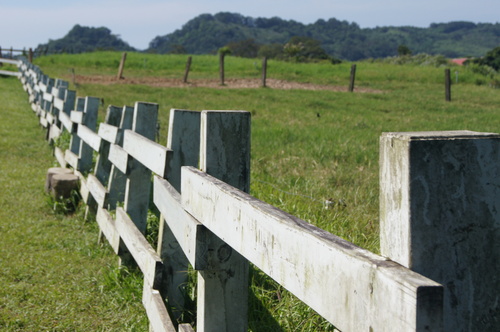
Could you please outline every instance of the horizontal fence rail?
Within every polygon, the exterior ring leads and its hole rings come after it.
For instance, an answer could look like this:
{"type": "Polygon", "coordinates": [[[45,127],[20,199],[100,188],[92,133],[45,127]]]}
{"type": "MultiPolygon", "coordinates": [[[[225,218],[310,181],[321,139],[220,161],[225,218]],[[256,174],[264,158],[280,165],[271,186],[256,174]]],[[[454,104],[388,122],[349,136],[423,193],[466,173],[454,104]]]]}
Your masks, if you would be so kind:
{"type": "MultiPolygon", "coordinates": [[[[18,66],[22,65],[20,64],[22,63],[18,60],[2,58],[0,52],[0,65],[5,63],[6,64],[12,64],[18,66]]],[[[11,76],[21,77],[21,73],[17,71],[5,70],[0,70],[0,75],[11,76]]]]}
{"type": "MultiPolygon", "coordinates": [[[[498,313],[499,267],[499,215],[498,196],[500,173],[497,166],[500,153],[500,136],[467,132],[447,132],[436,134],[384,134],[381,140],[381,239],[383,256],[379,256],[250,196],[250,113],[242,111],[194,111],[171,109],[167,145],[163,146],[154,142],[159,105],[148,103],[137,103],[132,107],[108,106],[105,121],[97,126],[98,97],[77,98],[66,82],[47,77],[35,66],[24,60],[20,65],[20,78],[49,141],[57,140],[65,130],[71,135],[70,147],[65,151],[55,147],[54,154],[62,167],[70,166],[80,178],[82,196],[87,205],[87,212],[95,214],[100,229],[124,265],[134,261],[144,275],[143,303],[153,331],[192,331],[192,326],[176,323],[185,308],[185,288],[189,266],[198,272],[197,299],[197,331],[246,331],[248,327],[248,280],[249,264],[253,264],[312,308],[342,331],[498,331],[498,313]],[[431,153],[437,140],[453,145],[473,138],[474,157],[482,161],[476,169],[483,170],[473,193],[467,193],[468,211],[486,205],[489,211],[481,227],[490,229],[484,248],[491,251],[490,270],[479,263],[479,273],[465,279],[456,276],[468,267],[458,267],[444,279],[439,271],[449,270],[451,264],[432,255],[436,243],[445,242],[450,246],[442,248],[467,256],[467,249],[479,244],[478,240],[465,244],[448,242],[447,229],[421,228],[420,217],[425,225],[439,223],[440,207],[430,207],[435,198],[428,191],[427,181],[441,181],[435,178],[421,180],[438,168],[442,175],[446,166],[419,164],[422,175],[408,166],[420,160],[418,149],[431,153]],[[145,238],[146,221],[150,200],[161,213],[158,247],[154,249],[145,238]],[[485,187],[490,190],[474,203],[470,198],[485,187]],[[429,231],[440,233],[431,244],[425,241],[429,231]],[[482,300],[471,300],[475,293],[484,295],[482,300]],[[424,215],[418,210],[422,204],[426,207],[424,215]],[[492,279],[482,288],[483,278],[492,279]],[[94,153],[98,155],[95,165],[91,159],[94,153]],[[463,330],[453,324],[465,323],[463,330]],[[472,306],[474,312],[464,312],[472,306]],[[423,192],[413,193],[421,187],[423,192]]],[[[466,163],[457,153],[467,154],[469,150],[460,151],[450,146],[448,160],[452,165],[466,163]]],[[[476,260],[453,256],[451,261],[466,260],[471,265],[476,260]]],[[[485,217],[478,212],[471,219],[485,217]]]]}

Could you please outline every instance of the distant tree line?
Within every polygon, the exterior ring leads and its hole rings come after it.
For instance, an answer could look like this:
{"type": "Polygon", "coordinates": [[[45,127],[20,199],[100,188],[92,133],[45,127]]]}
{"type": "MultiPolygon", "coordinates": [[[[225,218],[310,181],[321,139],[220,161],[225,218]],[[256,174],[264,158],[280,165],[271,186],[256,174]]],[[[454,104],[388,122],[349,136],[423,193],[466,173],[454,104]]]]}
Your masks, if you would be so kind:
{"type": "Polygon", "coordinates": [[[149,45],[148,52],[163,53],[176,53],[207,54],[214,53],[223,46],[228,46],[233,49],[233,54],[241,54],[245,56],[265,55],[272,57],[281,57],[298,51],[292,38],[305,38],[309,41],[314,40],[327,55],[332,58],[352,61],[370,58],[382,58],[399,55],[403,52],[435,54],[439,54],[449,58],[473,56],[478,57],[500,44],[500,24],[463,22],[433,23],[427,29],[407,26],[399,27],[381,27],[362,29],[357,24],[332,18],[328,20],[321,19],[312,24],[304,24],[291,20],[284,20],[277,17],[269,18],[254,18],[232,13],[219,13],[214,15],[203,14],[189,21],[180,29],[170,34],[154,38],[149,45]],[[288,44],[287,51],[282,50],[288,44]]]}
{"type": "MultiPolygon", "coordinates": [[[[427,28],[405,27],[378,27],[370,29],[362,29],[357,24],[332,18],[328,20],[321,19],[312,24],[304,24],[291,20],[284,20],[278,17],[266,18],[254,18],[232,13],[224,13],[213,14],[202,14],[187,22],[182,28],[167,35],[155,37],[150,43],[147,52],[165,54],[165,53],[214,54],[222,47],[228,47],[233,55],[245,57],[264,57],[295,61],[331,61],[335,63],[341,60],[355,61],[369,58],[376,59],[397,56],[425,53],[431,55],[441,55],[448,58],[465,57],[481,57],[500,44],[500,24],[462,22],[434,23],[427,28]]],[[[95,28],[75,25],[63,38],[39,45],[36,54],[69,53],[79,53],[100,50],[135,51],[135,49],[105,27],[95,28]]]]}
{"type": "Polygon", "coordinates": [[[321,46],[320,42],[309,37],[295,36],[283,45],[278,43],[272,44],[265,44],[263,45],[256,42],[255,39],[249,39],[238,41],[228,43],[225,47],[235,56],[251,58],[260,57],[265,57],[271,59],[276,59],[297,62],[315,62],[325,60],[330,61],[335,64],[342,62],[339,60],[334,58],[326,53],[326,51],[321,46]]]}
{"type": "Polygon", "coordinates": [[[499,70],[500,72],[500,46],[488,51],[485,56],[477,59],[472,60],[472,62],[481,66],[486,66],[491,68],[498,72],[499,70]]]}
{"type": "Polygon", "coordinates": [[[63,38],[56,40],[51,40],[47,43],[38,45],[36,51],[40,54],[74,53],[91,52],[97,50],[135,51],[136,49],[132,47],[118,36],[112,34],[108,28],[102,27],[97,28],[91,27],[84,27],[76,24],[63,38]]]}

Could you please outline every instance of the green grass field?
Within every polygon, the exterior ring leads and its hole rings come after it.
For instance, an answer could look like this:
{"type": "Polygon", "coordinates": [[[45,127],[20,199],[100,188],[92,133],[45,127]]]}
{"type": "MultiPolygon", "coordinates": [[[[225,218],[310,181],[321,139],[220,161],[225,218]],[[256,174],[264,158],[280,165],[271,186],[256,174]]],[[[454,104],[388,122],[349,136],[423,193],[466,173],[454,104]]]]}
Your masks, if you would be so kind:
{"type": "MultiPolygon", "coordinates": [[[[100,85],[79,83],[76,87],[79,96],[96,96],[106,101],[99,114],[102,120],[106,105],[132,105],[137,101],[156,102],[160,106],[161,144],[166,142],[169,109],[173,108],[197,110],[246,110],[252,112],[252,153],[251,194],[290,213],[372,251],[379,252],[378,225],[378,141],[382,132],[400,131],[468,130],[499,133],[499,118],[500,92],[487,85],[493,78],[480,75],[464,67],[451,67],[453,75],[452,102],[444,101],[444,67],[414,65],[399,65],[376,61],[357,62],[356,86],[372,89],[373,93],[354,93],[319,90],[284,90],[265,88],[244,89],[187,87],[166,88],[127,84],[100,85]],[[326,200],[333,202],[328,210],[323,204],[326,200]]],[[[7,204],[12,206],[5,216],[15,215],[20,209],[36,218],[47,217],[49,226],[37,223],[38,233],[43,234],[46,228],[64,237],[67,228],[82,228],[90,233],[96,232],[95,227],[76,219],[53,216],[43,202],[43,193],[32,179],[43,182],[43,176],[53,159],[38,130],[35,116],[31,112],[18,82],[9,79],[0,81],[17,100],[9,113],[21,117],[27,134],[24,143],[18,143],[16,135],[2,137],[2,152],[11,155],[18,151],[19,144],[30,146],[31,139],[36,146],[37,165],[26,166],[37,175],[29,175],[19,186],[32,188],[33,203],[27,211],[17,199],[7,204]]],[[[331,331],[333,327],[323,321],[291,295],[257,271],[252,271],[251,331],[331,331]]],[[[114,78],[121,57],[120,53],[105,52],[79,55],[60,55],[40,58],[35,61],[48,76],[71,80],[71,70],[82,76],[106,75],[114,78]]],[[[271,61],[268,65],[268,78],[348,88],[350,64],[331,65],[327,63],[299,64],[271,61]]],[[[187,56],[129,53],[125,68],[125,77],[149,77],[182,79],[187,56]]],[[[84,244],[69,245],[59,255],[83,246],[90,251],[99,272],[87,272],[101,279],[78,286],[83,290],[95,290],[114,270],[112,263],[100,263],[104,255],[90,239],[84,244]]],[[[227,57],[226,62],[226,78],[260,78],[260,60],[227,57]]],[[[218,79],[218,59],[214,56],[194,56],[190,80],[218,79]]],[[[60,300],[68,310],[78,311],[83,320],[95,321],[94,317],[70,299],[60,300]]],[[[40,311],[44,303],[32,304],[30,314],[34,321],[44,322],[46,318],[40,311]]],[[[16,321],[9,317],[22,314],[10,307],[13,315],[0,315],[0,324],[10,328],[16,321]]],[[[19,182],[28,169],[16,174],[2,172],[2,180],[19,182]]],[[[15,251],[31,252],[30,243],[17,238],[9,246],[22,242],[24,247],[15,251]]],[[[109,292],[100,292],[99,297],[118,296],[116,286],[109,292]]],[[[15,285],[13,274],[22,272],[11,271],[1,278],[11,278],[7,285],[15,285]]],[[[137,316],[142,314],[126,301],[124,306],[137,316]]],[[[109,318],[109,329],[122,318],[118,315],[109,318]]],[[[3,224],[8,218],[2,217],[2,238],[9,226],[3,224]]],[[[19,164],[30,163],[33,155],[28,154],[19,164]]],[[[56,266],[60,259],[47,263],[46,270],[56,266]]],[[[18,269],[20,257],[16,257],[13,269],[18,269]]],[[[26,231],[15,228],[20,237],[26,231]]],[[[16,301],[22,301],[22,294],[16,294],[16,301]]],[[[140,319],[130,317],[128,325],[140,319]]],[[[46,323],[49,329],[57,330],[56,326],[46,323]]],[[[75,326],[69,318],[65,326],[75,326]]],[[[74,235],[79,242],[83,236],[74,235]]],[[[102,311],[110,310],[103,304],[102,311]]],[[[11,128],[2,128],[2,134],[11,128]]]]}
{"type": "Polygon", "coordinates": [[[67,216],[53,213],[51,200],[44,192],[45,175],[48,168],[55,166],[51,150],[44,138],[44,133],[38,125],[37,118],[31,109],[21,85],[18,79],[0,77],[1,104],[0,113],[0,285],[0,331],[146,331],[148,325],[140,299],[141,279],[127,277],[127,271],[118,269],[116,255],[106,247],[97,245],[97,225],[83,222],[78,215],[67,216]]]}

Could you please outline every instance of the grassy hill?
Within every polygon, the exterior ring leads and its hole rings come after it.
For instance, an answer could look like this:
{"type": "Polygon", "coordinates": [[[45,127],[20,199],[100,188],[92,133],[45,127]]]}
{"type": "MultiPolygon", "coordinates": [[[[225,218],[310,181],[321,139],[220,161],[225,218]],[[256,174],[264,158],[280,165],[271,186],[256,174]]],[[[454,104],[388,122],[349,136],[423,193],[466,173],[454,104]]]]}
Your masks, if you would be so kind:
{"type": "MultiPolygon", "coordinates": [[[[99,114],[102,120],[106,105],[131,105],[137,101],[156,102],[160,106],[161,143],[165,145],[170,109],[213,110],[246,110],[252,112],[251,194],[260,199],[374,252],[379,251],[378,228],[378,143],[381,132],[393,131],[470,130],[488,132],[499,132],[498,108],[500,97],[497,90],[488,85],[495,79],[478,73],[472,68],[453,66],[452,102],[445,102],[444,94],[444,66],[438,61],[407,61],[403,65],[387,60],[358,62],[356,86],[364,91],[346,92],[349,81],[350,64],[332,65],[328,63],[300,64],[272,61],[268,65],[268,77],[286,82],[300,82],[329,87],[345,87],[344,91],[319,89],[233,88],[230,84],[217,88],[195,87],[196,81],[218,81],[218,58],[214,56],[194,56],[188,85],[181,83],[187,56],[129,53],[123,80],[115,81],[120,53],[103,52],[77,55],[61,55],[37,58],[36,62],[47,75],[72,81],[71,68],[77,73],[74,87],[80,96],[95,96],[105,100],[99,114]],[[160,79],[178,82],[176,87],[154,86],[160,79]],[[133,84],[135,78],[150,78],[149,84],[133,84]],[[325,199],[335,203],[325,210],[325,199]]],[[[251,331],[332,331],[333,327],[325,322],[282,288],[253,269],[252,278],[251,331]]],[[[226,63],[226,78],[235,80],[248,79],[259,80],[260,64],[251,59],[228,57],[226,63]]],[[[35,323],[55,318],[55,309],[59,306],[74,307],[72,299],[63,299],[56,303],[43,303],[47,310],[40,313],[40,303],[12,310],[14,315],[28,314],[35,323]]],[[[86,311],[78,312],[80,320],[92,322],[95,318],[86,311]]],[[[56,234],[66,234],[66,229],[54,226],[50,230],[56,234]]],[[[58,262],[52,261],[44,268],[48,271],[56,269],[58,262]]],[[[25,209],[23,204],[12,202],[14,209],[25,209]]],[[[20,302],[23,295],[20,291],[14,295],[20,302]]],[[[64,321],[71,328],[71,316],[64,321]]],[[[13,318],[0,317],[11,324],[13,318]]],[[[47,323],[47,329],[56,327],[47,323]]],[[[22,248],[30,252],[33,248],[22,248]]]]}

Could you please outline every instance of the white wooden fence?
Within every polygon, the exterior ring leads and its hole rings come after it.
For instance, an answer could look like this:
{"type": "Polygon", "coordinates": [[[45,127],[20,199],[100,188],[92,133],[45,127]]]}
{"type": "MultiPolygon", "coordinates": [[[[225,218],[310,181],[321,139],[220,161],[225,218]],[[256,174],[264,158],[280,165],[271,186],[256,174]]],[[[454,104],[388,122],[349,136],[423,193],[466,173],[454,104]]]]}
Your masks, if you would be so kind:
{"type": "MultiPolygon", "coordinates": [[[[465,132],[454,133],[398,135],[385,134],[382,139],[381,179],[392,184],[382,185],[381,206],[383,258],[284,212],[249,195],[250,135],[250,113],[242,111],[201,111],[171,110],[167,147],[153,142],[159,105],[148,103],[136,103],[134,107],[108,107],[105,121],[97,127],[98,98],[76,98],[65,82],[48,78],[35,66],[23,61],[21,67],[21,80],[42,126],[47,129],[47,139],[52,140],[66,130],[73,136],[68,151],[55,150],[56,158],[63,167],[70,165],[81,178],[81,193],[89,208],[94,211],[101,230],[117,254],[125,261],[133,259],[144,273],[144,303],[153,331],[191,331],[187,324],[175,325],[175,320],[182,313],[184,305],[183,289],[189,264],[198,272],[197,299],[197,331],[248,331],[248,279],[249,263],[253,264],[282,285],[342,331],[498,331],[499,321],[499,213],[498,192],[500,187],[498,166],[485,167],[493,161],[498,165],[500,136],[465,132]],[[440,225],[444,212],[432,206],[434,196],[424,189],[414,198],[425,203],[424,224],[420,223],[409,207],[422,214],[407,191],[412,188],[411,175],[415,175],[420,183],[428,183],[427,175],[432,173],[424,163],[419,166],[423,174],[407,172],[420,145],[428,152],[437,142],[462,143],[474,139],[475,160],[480,160],[481,181],[495,197],[484,196],[475,202],[462,195],[470,210],[486,204],[487,208],[480,228],[490,227],[487,247],[491,249],[490,269],[483,266],[480,271],[492,280],[487,282],[491,296],[479,284],[484,281],[477,276],[466,279],[473,284],[469,288],[461,281],[458,290],[483,295],[483,300],[473,300],[447,288],[467,267],[457,266],[457,260],[465,260],[467,247],[459,247],[446,238],[447,227],[442,226],[433,242],[426,243],[425,238],[436,229],[420,228],[434,222],[440,225]],[[151,191],[153,202],[162,214],[158,249],[152,248],[144,236],[151,191]],[[432,253],[437,245],[442,253],[453,249],[456,254],[451,262],[432,253]],[[413,261],[417,261],[423,274],[433,270],[434,281],[411,270],[413,261]],[[450,265],[457,267],[442,280],[438,271],[448,270],[450,265]],[[92,163],[93,150],[99,154],[96,164],[92,163]],[[173,317],[169,316],[164,300],[168,303],[173,317]],[[405,251],[405,257],[401,258],[396,251],[405,251]],[[455,320],[464,324],[456,329],[455,320]],[[441,246],[439,241],[448,243],[449,247],[441,246]],[[488,147],[478,148],[483,142],[488,147]],[[462,308],[473,308],[468,313],[462,308]]],[[[445,157],[457,161],[457,168],[470,160],[455,155],[471,152],[449,148],[445,157]]],[[[474,196],[484,188],[476,184],[474,196]]],[[[462,245],[468,241],[464,235],[459,241],[462,245]]],[[[454,210],[452,201],[445,208],[454,210]]],[[[472,245],[479,245],[477,235],[472,245]]]]}
{"type": "MultiPolygon", "coordinates": [[[[2,58],[1,55],[1,51],[0,53],[0,65],[4,63],[11,64],[13,64],[17,66],[20,66],[21,62],[17,60],[2,58]]],[[[21,77],[20,76],[21,74],[20,73],[16,71],[6,70],[0,70],[0,75],[21,77]]]]}

